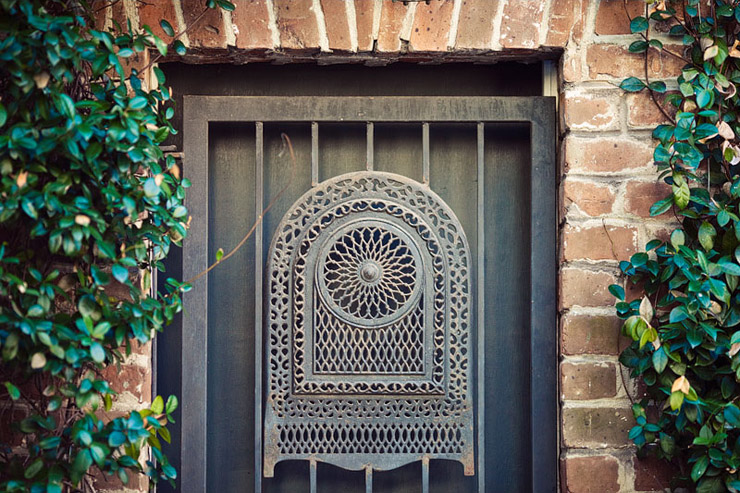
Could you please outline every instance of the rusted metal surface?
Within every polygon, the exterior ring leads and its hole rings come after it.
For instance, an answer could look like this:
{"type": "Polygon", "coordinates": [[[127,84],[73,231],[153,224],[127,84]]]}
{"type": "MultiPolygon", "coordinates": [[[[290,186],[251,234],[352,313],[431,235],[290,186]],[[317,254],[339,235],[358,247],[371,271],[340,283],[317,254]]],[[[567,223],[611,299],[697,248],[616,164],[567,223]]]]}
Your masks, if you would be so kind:
{"type": "Polygon", "coordinates": [[[272,478],[276,462],[292,459],[327,462],[350,470],[365,470],[371,479],[373,470],[389,470],[418,460],[443,459],[462,461],[466,476],[474,474],[474,433],[471,379],[471,261],[467,239],[453,211],[426,186],[400,175],[369,171],[342,175],[313,187],[288,210],[274,236],[269,254],[267,297],[267,398],[264,429],[264,475],[272,478]]]}

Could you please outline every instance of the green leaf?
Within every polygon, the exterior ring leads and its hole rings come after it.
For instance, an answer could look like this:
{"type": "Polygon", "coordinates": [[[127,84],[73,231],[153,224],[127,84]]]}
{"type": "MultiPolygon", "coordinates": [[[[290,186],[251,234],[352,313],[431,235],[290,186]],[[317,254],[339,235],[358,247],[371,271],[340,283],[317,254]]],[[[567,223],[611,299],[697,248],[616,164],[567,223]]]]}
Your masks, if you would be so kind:
{"type": "Polygon", "coordinates": [[[740,265],[735,263],[728,257],[723,257],[716,263],[724,273],[736,276],[740,276],[740,265]]]}
{"type": "Polygon", "coordinates": [[[102,363],[105,359],[105,352],[102,346],[99,342],[93,342],[90,347],[90,354],[93,360],[98,363],[102,363]]]}
{"type": "Polygon", "coordinates": [[[41,471],[44,466],[44,461],[40,458],[33,462],[25,469],[24,476],[26,479],[30,479],[34,477],[41,471]]]}
{"type": "Polygon", "coordinates": [[[18,400],[20,397],[20,391],[16,386],[11,383],[7,381],[4,384],[9,395],[12,400],[18,400]]]}
{"type": "Polygon", "coordinates": [[[672,392],[669,398],[669,403],[672,410],[676,410],[680,409],[682,404],[684,400],[684,394],[680,391],[672,392]]]}
{"type": "Polygon", "coordinates": [[[185,45],[179,40],[175,40],[173,44],[174,49],[177,54],[181,56],[185,55],[187,51],[187,49],[185,45]]]}
{"type": "Polygon", "coordinates": [[[169,414],[168,415],[172,413],[177,409],[178,405],[178,400],[176,396],[174,395],[170,395],[167,400],[165,408],[166,414],[169,414]]]}
{"type": "Polygon", "coordinates": [[[7,111],[4,106],[0,102],[0,127],[4,126],[7,120],[7,111]]]}
{"type": "Polygon", "coordinates": [[[156,183],[155,179],[150,177],[145,181],[144,188],[144,192],[146,196],[151,198],[159,195],[160,191],[160,187],[156,183]]]}
{"type": "Polygon", "coordinates": [[[647,42],[640,40],[632,42],[628,49],[631,53],[641,53],[647,50],[648,44],[647,42]]]}
{"type": "Polygon", "coordinates": [[[112,274],[115,279],[121,283],[125,283],[128,279],[129,274],[128,269],[118,264],[114,264],[111,269],[112,274]]]}
{"type": "Polygon", "coordinates": [[[164,402],[162,397],[161,396],[157,396],[152,403],[151,407],[151,411],[155,414],[162,414],[164,410],[164,402]]]}
{"type": "Polygon", "coordinates": [[[655,370],[659,374],[663,372],[668,362],[668,358],[662,346],[654,352],[652,356],[652,360],[653,366],[655,370]]]}
{"type": "Polygon", "coordinates": [[[724,411],[724,415],[725,421],[729,424],[734,428],[740,428],[740,409],[733,404],[730,404],[725,407],[724,411]]]}
{"type": "Polygon", "coordinates": [[[129,101],[128,107],[131,109],[136,110],[142,109],[148,105],[148,103],[147,99],[141,96],[138,96],[133,98],[129,101]]]}
{"type": "Polygon", "coordinates": [[[710,91],[705,89],[700,89],[696,95],[696,103],[699,108],[704,108],[708,106],[712,100],[712,95],[710,91]]]}
{"type": "Polygon", "coordinates": [[[661,93],[665,93],[667,88],[665,83],[661,81],[654,81],[656,82],[651,82],[648,87],[655,92],[661,93]]]}
{"type": "Polygon", "coordinates": [[[690,190],[687,182],[683,181],[680,186],[672,185],[672,190],[675,203],[680,210],[684,209],[688,206],[690,199],[690,190]]]}
{"type": "Polygon", "coordinates": [[[623,287],[617,284],[613,284],[608,287],[610,293],[615,297],[620,300],[624,300],[625,296],[625,292],[623,287]]]}
{"type": "Polygon", "coordinates": [[[670,240],[672,246],[677,250],[681,246],[685,244],[685,235],[683,229],[676,229],[671,233],[670,240]]]}
{"type": "Polygon", "coordinates": [[[175,33],[173,28],[170,23],[166,20],[162,19],[160,22],[160,26],[166,35],[174,37],[175,33]]]}
{"type": "Polygon", "coordinates": [[[117,448],[124,444],[127,440],[126,435],[119,431],[113,431],[108,438],[108,442],[109,446],[113,448],[117,448]]]}
{"type": "Polygon", "coordinates": [[[632,19],[630,23],[630,29],[632,33],[638,33],[643,32],[647,30],[649,26],[648,20],[645,17],[639,16],[632,19]]]}
{"type": "Polygon", "coordinates": [[[714,240],[716,236],[716,230],[712,224],[704,220],[699,228],[698,234],[698,238],[700,243],[705,250],[709,251],[713,248],[714,244],[714,240]]]}
{"type": "Polygon", "coordinates": [[[623,80],[621,84],[620,83],[620,88],[628,92],[638,92],[646,87],[645,83],[639,79],[635,77],[630,77],[623,80]]]}
{"type": "Polygon", "coordinates": [[[691,471],[691,477],[694,482],[698,482],[698,481],[704,474],[709,464],[709,458],[706,456],[701,456],[695,463],[691,471]]]}
{"type": "Polygon", "coordinates": [[[667,197],[653,204],[650,209],[650,214],[652,217],[660,215],[666,212],[670,209],[673,204],[674,198],[673,193],[667,197]]]}

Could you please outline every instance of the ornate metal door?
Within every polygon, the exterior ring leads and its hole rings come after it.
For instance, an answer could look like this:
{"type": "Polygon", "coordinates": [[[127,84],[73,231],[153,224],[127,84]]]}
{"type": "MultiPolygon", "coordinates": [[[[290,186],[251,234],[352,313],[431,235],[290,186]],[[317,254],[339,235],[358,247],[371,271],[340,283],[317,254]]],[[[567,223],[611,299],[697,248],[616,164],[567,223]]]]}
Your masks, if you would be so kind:
{"type": "Polygon", "coordinates": [[[255,222],[254,236],[234,257],[199,281],[186,296],[179,359],[182,411],[180,490],[187,493],[211,491],[319,492],[554,492],[556,483],[556,396],[554,106],[551,97],[318,97],[186,96],[184,102],[184,173],[192,183],[187,204],[193,219],[183,252],[183,278],[189,278],[212,262],[218,248],[230,249],[255,222]],[[280,143],[283,131],[292,139],[297,163],[294,169],[280,143]]]}
{"type": "Polygon", "coordinates": [[[471,369],[470,251],[463,229],[452,210],[427,186],[396,174],[371,171],[341,175],[319,184],[294,203],[283,218],[271,243],[267,276],[267,400],[264,430],[264,475],[272,478],[277,461],[292,459],[310,460],[313,477],[318,460],[349,469],[365,469],[369,484],[374,470],[390,470],[415,461],[423,461],[423,490],[427,492],[429,459],[452,459],[463,463],[466,476],[474,473],[474,453],[472,393],[469,385],[471,369]]]}

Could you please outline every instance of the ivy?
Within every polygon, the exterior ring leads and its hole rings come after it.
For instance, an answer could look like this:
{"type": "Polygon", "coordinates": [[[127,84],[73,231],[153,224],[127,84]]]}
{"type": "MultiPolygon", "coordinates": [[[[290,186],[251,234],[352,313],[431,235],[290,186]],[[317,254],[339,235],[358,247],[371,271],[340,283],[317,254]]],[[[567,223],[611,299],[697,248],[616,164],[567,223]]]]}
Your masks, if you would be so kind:
{"type": "Polygon", "coordinates": [[[740,81],[740,6],[735,2],[686,0],[670,2],[646,1],[645,15],[630,20],[631,31],[641,37],[630,46],[630,51],[645,54],[647,67],[652,56],[667,56],[683,59],[684,66],[668,93],[665,82],[631,77],[622,82],[621,87],[628,92],[648,92],[670,122],[656,127],[652,135],[657,140],[653,158],[662,178],[672,191],[650,208],[651,216],[672,211],[678,221],[668,241],[652,240],[645,249],[619,264],[627,282],[643,294],[636,300],[627,300],[620,285],[609,289],[618,300],[615,311],[624,321],[621,332],[633,342],[621,352],[620,362],[647,387],[647,397],[632,405],[636,424],[628,433],[641,455],[650,454],[673,463],[678,472],[671,483],[699,492],[740,491],[740,268],[740,157],[737,85],[740,81]],[[651,22],[672,26],[669,35],[685,48],[680,52],[667,49],[662,42],[650,39],[651,22]]]}
{"type": "MultiPolygon", "coordinates": [[[[102,2],[47,0],[0,0],[0,289],[0,388],[11,407],[3,416],[3,426],[13,423],[0,444],[0,491],[54,492],[88,490],[94,475],[115,475],[126,484],[132,475],[144,474],[152,488],[160,481],[175,481],[176,472],[162,451],[161,441],[170,442],[168,427],[179,401],[174,397],[156,397],[150,407],[127,413],[111,412],[116,395],[103,370],[120,365],[138,344],[146,344],[182,310],[181,295],[190,285],[169,278],[158,293],[151,293],[151,272],[163,269],[162,259],[186,236],[189,218],[183,202],[188,184],[172,156],[165,156],[159,146],[173,133],[170,93],[161,70],[152,68],[159,85],[147,88],[140,64],[145,51],[163,55],[171,49],[181,54],[185,47],[177,39],[169,46],[144,26],[139,33],[116,23],[110,31],[93,26],[93,12],[102,2]],[[111,288],[126,295],[111,296],[111,288]]],[[[204,8],[234,9],[230,2],[209,0],[204,8]]],[[[181,35],[163,20],[163,31],[176,38],[181,35]]]]}

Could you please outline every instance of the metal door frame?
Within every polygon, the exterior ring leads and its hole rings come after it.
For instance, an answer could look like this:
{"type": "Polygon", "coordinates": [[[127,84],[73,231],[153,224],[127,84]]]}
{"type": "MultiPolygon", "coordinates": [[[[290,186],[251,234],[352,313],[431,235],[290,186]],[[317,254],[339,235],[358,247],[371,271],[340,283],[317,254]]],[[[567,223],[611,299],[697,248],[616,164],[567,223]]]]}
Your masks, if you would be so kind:
{"type": "MultiPolygon", "coordinates": [[[[517,122],[528,123],[530,127],[531,182],[530,191],[530,287],[531,297],[530,322],[531,484],[533,492],[555,491],[557,486],[558,424],[557,367],[557,209],[556,114],[554,97],[392,97],[311,97],[201,96],[185,95],[183,99],[183,150],[184,176],[193,183],[184,200],[189,212],[194,218],[183,246],[183,278],[189,279],[208,267],[208,147],[209,124],[219,122],[254,122],[256,131],[256,187],[255,272],[262,272],[263,238],[261,215],[263,208],[263,122],[311,122],[312,140],[311,176],[313,185],[318,179],[318,129],[321,122],[351,122],[367,124],[367,168],[373,170],[373,123],[419,122],[423,130],[423,183],[429,183],[429,122],[477,123],[478,271],[477,328],[484,326],[484,209],[484,123],[517,122]]],[[[207,330],[208,284],[205,276],[194,283],[194,289],[184,295],[185,314],[182,327],[181,450],[181,491],[188,493],[206,492],[207,456],[207,330]]],[[[259,276],[255,291],[255,491],[260,491],[262,471],[262,284],[259,276]]],[[[484,383],[484,330],[477,330],[477,440],[479,491],[485,491],[485,450],[480,444],[485,435],[484,383]]]]}

